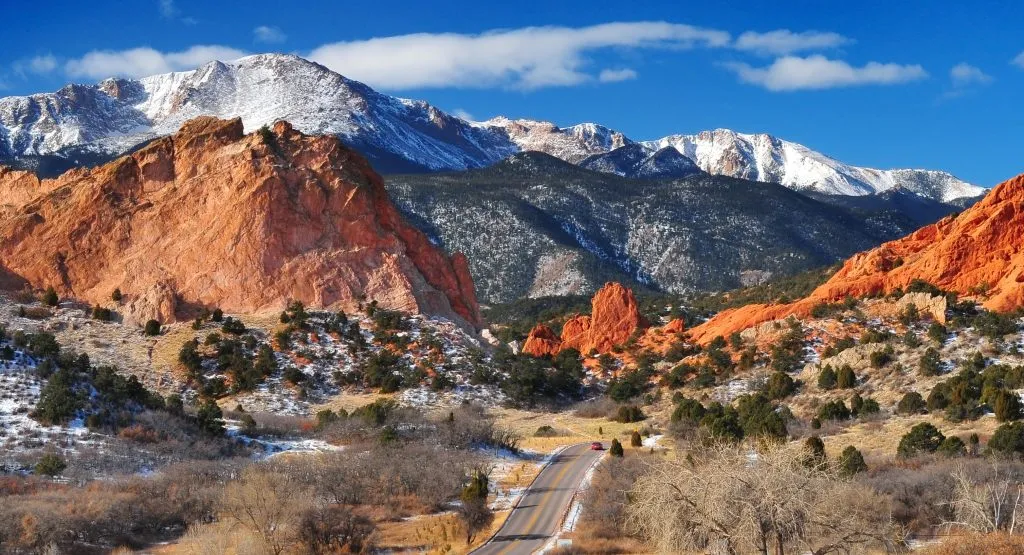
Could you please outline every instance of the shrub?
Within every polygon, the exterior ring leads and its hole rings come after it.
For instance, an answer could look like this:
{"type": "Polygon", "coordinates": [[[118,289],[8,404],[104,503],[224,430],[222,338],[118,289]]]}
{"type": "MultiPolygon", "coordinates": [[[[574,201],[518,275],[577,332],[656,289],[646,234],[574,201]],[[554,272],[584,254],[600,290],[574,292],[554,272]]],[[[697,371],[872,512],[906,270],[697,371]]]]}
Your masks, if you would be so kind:
{"type": "Polygon", "coordinates": [[[199,406],[196,416],[197,423],[202,431],[210,435],[217,436],[223,435],[224,429],[222,418],[223,416],[222,411],[215,401],[208,399],[199,406]]]}
{"type": "Polygon", "coordinates": [[[109,309],[96,305],[92,311],[92,318],[97,320],[104,321],[109,321],[113,319],[113,312],[109,309]]]}
{"type": "Polygon", "coordinates": [[[638,431],[634,430],[631,434],[630,442],[632,447],[642,447],[642,439],[640,434],[638,431]]]}
{"type": "Polygon", "coordinates": [[[160,334],[161,326],[160,322],[154,319],[150,319],[145,324],[143,333],[147,336],[157,336],[160,334]]]}
{"type": "Polygon", "coordinates": [[[827,365],[820,371],[817,384],[819,388],[825,390],[830,390],[835,388],[837,384],[837,376],[831,365],[827,365]]]}
{"type": "Polygon", "coordinates": [[[872,352],[870,355],[870,363],[872,367],[877,369],[883,367],[894,359],[894,350],[892,345],[887,345],[884,349],[872,352]]]}
{"type": "Polygon", "coordinates": [[[846,389],[853,388],[856,386],[857,378],[852,368],[848,365],[843,365],[837,373],[837,379],[836,384],[839,389],[846,389]]]}
{"type": "Polygon", "coordinates": [[[681,398],[671,416],[671,421],[674,422],[686,421],[692,424],[699,423],[707,412],[702,404],[695,400],[687,398],[681,398]]]}
{"type": "Polygon", "coordinates": [[[923,422],[916,425],[906,434],[900,440],[897,450],[897,456],[901,458],[909,458],[922,453],[934,453],[946,438],[933,424],[927,422],[923,422]]]}
{"type": "Polygon", "coordinates": [[[49,286],[42,295],[40,301],[49,306],[54,307],[58,305],[59,301],[58,295],[53,287],[49,286]]]}
{"type": "Polygon", "coordinates": [[[819,410],[817,417],[820,421],[829,420],[846,420],[851,417],[851,413],[843,401],[839,400],[833,400],[822,405],[819,410]]]}
{"type": "Polygon", "coordinates": [[[820,468],[824,466],[827,461],[824,443],[818,435],[812,435],[805,441],[804,446],[808,452],[805,464],[811,467],[820,468]]]}
{"type": "Polygon", "coordinates": [[[765,387],[765,395],[770,399],[775,400],[787,397],[795,392],[797,388],[797,384],[795,380],[787,374],[783,372],[775,372],[770,377],[765,387]]]}
{"type": "Polygon", "coordinates": [[[221,329],[225,333],[236,335],[245,334],[246,328],[243,322],[237,319],[230,317],[224,319],[221,329]]]}
{"type": "Polygon", "coordinates": [[[966,445],[958,436],[949,436],[944,439],[937,449],[938,454],[948,457],[958,457],[966,454],[966,445]]]}
{"type": "Polygon", "coordinates": [[[940,353],[933,347],[929,347],[922,356],[919,363],[919,371],[924,376],[937,376],[940,372],[940,353]]]}
{"type": "Polygon", "coordinates": [[[534,436],[537,437],[554,437],[559,436],[557,432],[552,426],[548,425],[542,425],[535,431],[534,436]]]}
{"type": "Polygon", "coordinates": [[[121,290],[119,288],[115,288],[111,295],[111,300],[118,303],[122,301],[123,297],[121,290]]]}
{"type": "Polygon", "coordinates": [[[57,454],[44,454],[34,467],[34,473],[49,476],[56,476],[61,474],[66,469],[67,465],[65,460],[57,454]]]}
{"type": "Polygon", "coordinates": [[[920,414],[926,411],[926,405],[924,400],[920,393],[914,392],[907,392],[899,402],[897,406],[897,413],[903,415],[909,415],[920,414]]]}
{"type": "Polygon", "coordinates": [[[632,405],[625,405],[620,406],[615,416],[614,420],[621,423],[630,423],[639,422],[645,419],[646,417],[638,406],[632,405]]]}
{"type": "Polygon", "coordinates": [[[1024,422],[1013,422],[1000,425],[994,432],[987,445],[990,450],[994,452],[1006,455],[1017,453],[1024,453],[1024,422]]]}
{"type": "Polygon", "coordinates": [[[995,394],[994,403],[992,400],[993,409],[996,417],[999,422],[1003,422],[1017,420],[1021,418],[1021,404],[1017,394],[1000,388],[995,394]]]}
{"type": "Polygon", "coordinates": [[[859,450],[852,446],[847,446],[841,453],[838,459],[838,469],[841,475],[850,476],[867,470],[867,466],[864,460],[863,456],[859,450]]]}
{"type": "Polygon", "coordinates": [[[940,345],[944,343],[948,335],[948,332],[945,326],[937,322],[933,322],[928,329],[927,334],[930,339],[940,345]]]}
{"type": "Polygon", "coordinates": [[[621,444],[617,439],[613,438],[609,450],[609,454],[614,457],[624,457],[624,450],[621,444]]]}

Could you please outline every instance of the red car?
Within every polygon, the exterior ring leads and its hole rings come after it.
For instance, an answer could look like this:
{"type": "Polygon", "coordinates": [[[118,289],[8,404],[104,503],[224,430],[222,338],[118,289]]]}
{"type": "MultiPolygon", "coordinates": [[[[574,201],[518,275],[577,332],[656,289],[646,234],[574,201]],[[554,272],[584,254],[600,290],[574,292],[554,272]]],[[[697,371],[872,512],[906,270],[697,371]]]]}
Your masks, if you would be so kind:
{"type": "Polygon", "coordinates": [[[592,450],[596,450],[597,451],[604,450],[603,444],[600,442],[592,442],[590,446],[591,451],[592,450]]]}

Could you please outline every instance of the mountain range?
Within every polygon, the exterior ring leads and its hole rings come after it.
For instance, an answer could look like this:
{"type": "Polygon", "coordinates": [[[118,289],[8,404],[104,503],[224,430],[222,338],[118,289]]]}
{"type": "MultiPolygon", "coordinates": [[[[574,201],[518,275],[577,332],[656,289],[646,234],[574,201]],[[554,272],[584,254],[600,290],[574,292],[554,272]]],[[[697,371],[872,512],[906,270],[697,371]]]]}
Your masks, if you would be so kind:
{"type": "Polygon", "coordinates": [[[186,120],[205,114],[223,118],[240,117],[247,131],[284,119],[307,134],[333,134],[364,154],[381,174],[461,170],[487,167],[520,151],[540,151],[574,164],[629,177],[684,177],[698,169],[706,173],[778,184],[797,190],[842,195],[866,195],[899,188],[942,202],[979,195],[985,190],[941,171],[908,169],[880,170],[846,164],[806,147],[765,134],[745,134],[723,129],[638,142],[615,130],[591,122],[563,128],[548,122],[500,117],[481,122],[468,121],[442,111],[426,102],[391,97],[295,55],[259,54],[228,62],[213,61],[195,70],[133,79],[112,78],[93,85],[69,85],[56,92],[0,99],[0,162],[53,175],[75,166],[96,164],[130,151],[155,138],[175,132],[186,120]]]}
{"type": "Polygon", "coordinates": [[[467,255],[479,298],[486,303],[505,302],[524,297],[592,293],[607,281],[619,281],[634,288],[686,293],[730,289],[834,263],[852,254],[899,237],[959,209],[900,189],[877,195],[850,197],[823,195],[821,201],[779,185],[696,172],[681,178],[637,179],[588,170],[543,153],[531,151],[517,154],[488,168],[456,172],[391,175],[385,180],[389,195],[404,215],[436,244],[467,255]]]}

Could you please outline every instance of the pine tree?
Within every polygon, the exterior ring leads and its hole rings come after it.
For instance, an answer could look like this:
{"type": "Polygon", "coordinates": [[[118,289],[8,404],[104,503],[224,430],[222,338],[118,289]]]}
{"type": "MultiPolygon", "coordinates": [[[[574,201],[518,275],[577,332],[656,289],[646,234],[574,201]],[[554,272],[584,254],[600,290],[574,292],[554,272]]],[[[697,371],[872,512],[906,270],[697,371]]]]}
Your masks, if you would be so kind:
{"type": "Polygon", "coordinates": [[[616,457],[624,457],[624,450],[620,442],[616,439],[612,439],[612,441],[609,450],[609,455],[616,457]]]}
{"type": "Polygon", "coordinates": [[[863,456],[859,450],[852,446],[847,446],[840,455],[838,461],[838,468],[841,475],[850,476],[867,470],[867,466],[864,460],[863,456]]]}
{"type": "Polygon", "coordinates": [[[632,447],[642,447],[642,439],[640,434],[638,431],[634,430],[631,434],[630,442],[632,447]]]}

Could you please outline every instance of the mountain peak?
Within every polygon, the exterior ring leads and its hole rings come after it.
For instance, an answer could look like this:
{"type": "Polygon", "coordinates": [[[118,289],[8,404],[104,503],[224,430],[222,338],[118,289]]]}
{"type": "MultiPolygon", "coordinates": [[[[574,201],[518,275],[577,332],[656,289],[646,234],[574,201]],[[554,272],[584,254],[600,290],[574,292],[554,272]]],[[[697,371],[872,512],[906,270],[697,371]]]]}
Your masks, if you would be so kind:
{"type": "MultiPolygon", "coordinates": [[[[542,151],[574,164],[634,143],[622,133],[591,121],[566,127],[543,121],[498,117],[482,122],[467,122],[422,101],[390,97],[294,54],[264,53],[229,61],[212,61],[195,70],[151,76],[136,80],[108,79],[96,85],[70,85],[55,93],[0,99],[0,163],[27,156],[69,157],[87,150],[90,159],[116,156],[156,137],[173,133],[187,120],[204,114],[225,118],[241,117],[246,130],[286,118],[303,132],[336,135],[368,156],[377,168],[386,172],[458,170],[489,166],[518,151],[542,151]]],[[[692,135],[674,135],[642,143],[649,155],[671,146],[703,171],[830,194],[867,195],[899,185],[941,201],[978,196],[983,190],[943,172],[910,170],[878,170],[848,165],[798,144],[766,134],[746,134],[726,129],[715,129],[692,135]]]]}

